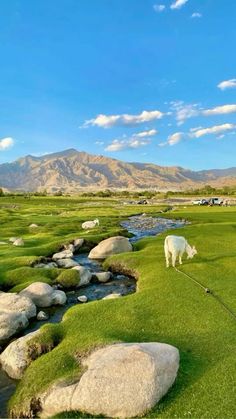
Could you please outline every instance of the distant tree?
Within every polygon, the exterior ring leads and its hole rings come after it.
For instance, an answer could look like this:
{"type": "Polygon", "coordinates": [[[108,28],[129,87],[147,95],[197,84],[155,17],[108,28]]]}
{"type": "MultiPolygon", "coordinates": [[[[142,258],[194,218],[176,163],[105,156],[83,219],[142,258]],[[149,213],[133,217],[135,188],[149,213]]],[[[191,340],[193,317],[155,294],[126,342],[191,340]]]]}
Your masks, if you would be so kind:
{"type": "Polygon", "coordinates": [[[4,196],[4,192],[2,188],[0,188],[0,196],[4,196]]]}

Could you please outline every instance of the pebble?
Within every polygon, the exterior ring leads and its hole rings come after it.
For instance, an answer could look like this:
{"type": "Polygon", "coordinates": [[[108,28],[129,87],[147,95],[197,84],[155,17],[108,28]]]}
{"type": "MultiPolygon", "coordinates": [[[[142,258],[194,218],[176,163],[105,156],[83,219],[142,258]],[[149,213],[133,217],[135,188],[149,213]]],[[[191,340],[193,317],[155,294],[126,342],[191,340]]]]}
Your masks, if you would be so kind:
{"type": "Polygon", "coordinates": [[[40,311],[37,315],[37,320],[43,320],[41,321],[45,320],[48,320],[49,318],[48,314],[43,311],[40,311]]]}
{"type": "Polygon", "coordinates": [[[77,299],[78,301],[82,303],[86,303],[88,300],[87,296],[83,295],[82,296],[78,296],[77,299]]]}

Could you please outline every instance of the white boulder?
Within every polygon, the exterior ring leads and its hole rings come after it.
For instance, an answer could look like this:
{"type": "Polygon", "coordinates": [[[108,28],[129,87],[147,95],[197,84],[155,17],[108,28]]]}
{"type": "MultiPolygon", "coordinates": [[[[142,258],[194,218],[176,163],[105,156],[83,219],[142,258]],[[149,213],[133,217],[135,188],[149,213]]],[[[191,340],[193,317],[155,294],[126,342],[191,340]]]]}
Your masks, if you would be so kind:
{"type": "Polygon", "coordinates": [[[0,310],[0,344],[1,344],[5,343],[8,339],[14,335],[19,331],[27,327],[29,323],[28,319],[25,313],[26,312],[18,312],[6,310],[0,310]]]}
{"type": "Polygon", "coordinates": [[[70,258],[67,258],[63,259],[58,259],[56,262],[59,267],[68,269],[70,268],[74,268],[72,267],[78,266],[78,263],[72,259],[70,258]]]}
{"type": "Polygon", "coordinates": [[[20,292],[20,296],[25,296],[29,298],[34,302],[36,306],[41,307],[48,307],[52,305],[63,304],[66,302],[66,295],[63,291],[59,291],[54,289],[49,285],[45,283],[41,282],[36,282],[31,284],[26,288],[20,292]]]}
{"type": "Polygon", "coordinates": [[[20,295],[16,293],[7,293],[3,292],[1,293],[0,294],[0,310],[5,310],[13,312],[22,313],[24,313],[28,319],[36,316],[36,307],[32,300],[26,296],[20,295]]]}
{"type": "Polygon", "coordinates": [[[63,411],[67,411],[78,410],[93,415],[101,414],[111,418],[125,418],[141,416],[154,407],[157,402],[166,394],[175,381],[179,365],[179,352],[175,347],[161,343],[129,343],[111,345],[95,351],[83,361],[83,366],[86,370],[78,382],[71,385],[61,383],[51,388],[46,394],[41,397],[42,407],[42,417],[49,417],[63,411]]]}
{"type": "Polygon", "coordinates": [[[22,238],[17,238],[19,239],[16,239],[13,243],[14,246],[24,246],[24,242],[22,238]]]}
{"type": "Polygon", "coordinates": [[[56,261],[62,259],[70,258],[73,257],[73,253],[70,249],[66,249],[66,250],[56,253],[52,256],[52,259],[56,261]]]}
{"type": "Polygon", "coordinates": [[[126,252],[131,252],[132,250],[132,246],[127,238],[126,238],[122,236],[115,236],[117,237],[112,237],[104,240],[99,243],[96,247],[91,250],[88,257],[91,259],[104,259],[112,255],[121,253],[126,252]]]}
{"type": "Polygon", "coordinates": [[[31,362],[32,360],[29,353],[29,341],[41,332],[38,329],[37,331],[30,333],[27,335],[19,338],[14,341],[8,345],[6,349],[1,353],[0,358],[0,362],[3,369],[11,378],[16,379],[21,379],[25,370],[31,362]]]}
{"type": "Polygon", "coordinates": [[[97,272],[94,274],[98,281],[102,283],[104,283],[108,282],[111,278],[111,272],[107,271],[108,272],[97,272]]]}

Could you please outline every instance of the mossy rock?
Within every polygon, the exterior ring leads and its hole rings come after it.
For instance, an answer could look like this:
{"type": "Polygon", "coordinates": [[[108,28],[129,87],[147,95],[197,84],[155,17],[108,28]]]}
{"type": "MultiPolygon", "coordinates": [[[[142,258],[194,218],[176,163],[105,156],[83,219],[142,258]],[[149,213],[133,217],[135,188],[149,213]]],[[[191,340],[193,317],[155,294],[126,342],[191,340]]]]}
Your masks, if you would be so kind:
{"type": "Polygon", "coordinates": [[[69,288],[76,287],[78,284],[79,286],[80,279],[80,275],[78,271],[76,270],[71,269],[69,270],[65,270],[62,272],[60,274],[57,278],[57,282],[65,288],[69,288]]]}

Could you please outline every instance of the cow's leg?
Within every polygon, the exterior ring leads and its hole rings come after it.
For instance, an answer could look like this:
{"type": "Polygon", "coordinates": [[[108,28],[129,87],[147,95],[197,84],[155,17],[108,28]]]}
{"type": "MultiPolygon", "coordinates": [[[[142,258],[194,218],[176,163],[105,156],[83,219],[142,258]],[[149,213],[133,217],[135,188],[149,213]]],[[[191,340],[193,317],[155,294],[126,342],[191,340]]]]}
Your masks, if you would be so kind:
{"type": "Polygon", "coordinates": [[[166,266],[168,269],[169,265],[169,260],[170,254],[167,250],[165,253],[166,262],[166,266]]]}
{"type": "Polygon", "coordinates": [[[182,259],[183,253],[182,251],[179,255],[179,264],[182,265],[182,259]]]}
{"type": "Polygon", "coordinates": [[[174,253],[172,253],[172,266],[175,267],[176,260],[176,256],[178,256],[174,253]]]}

